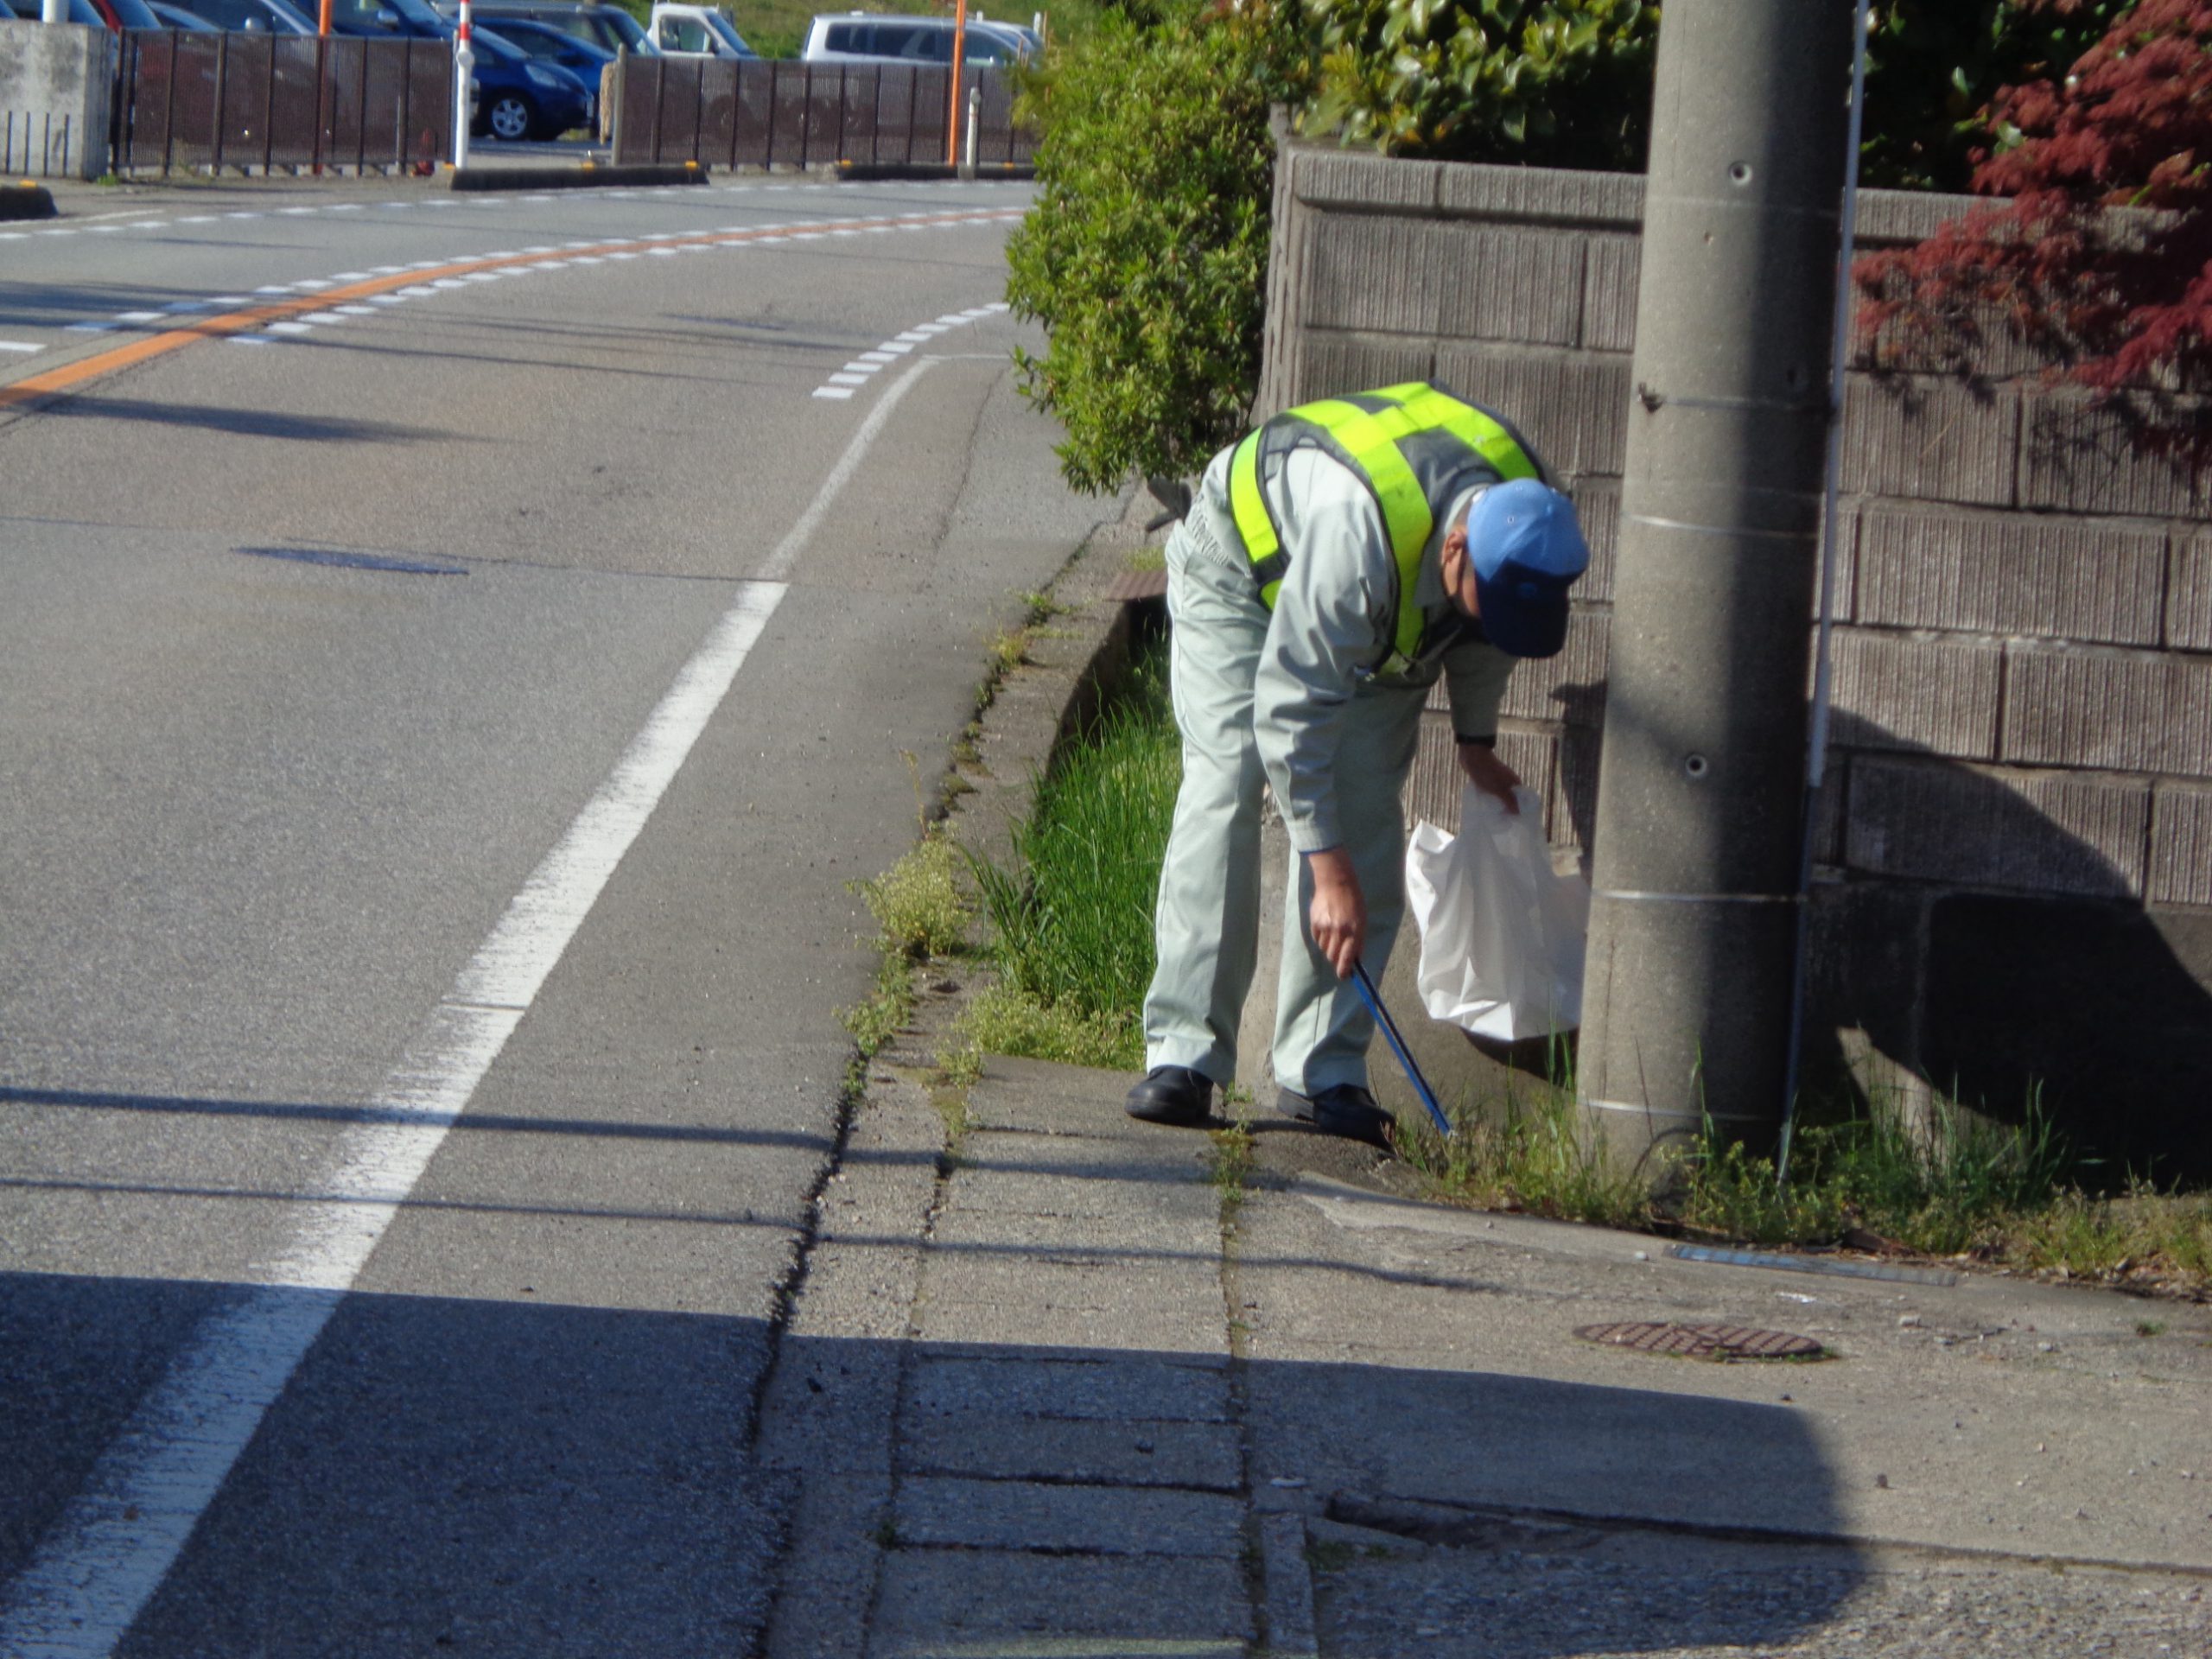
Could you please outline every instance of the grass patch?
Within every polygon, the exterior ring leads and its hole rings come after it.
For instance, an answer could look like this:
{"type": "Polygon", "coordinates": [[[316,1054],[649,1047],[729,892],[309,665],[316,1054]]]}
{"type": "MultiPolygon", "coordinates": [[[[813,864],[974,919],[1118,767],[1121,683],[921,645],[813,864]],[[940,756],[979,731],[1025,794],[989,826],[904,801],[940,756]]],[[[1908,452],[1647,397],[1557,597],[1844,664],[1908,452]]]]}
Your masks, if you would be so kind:
{"type": "Polygon", "coordinates": [[[2032,1097],[2019,1128],[1998,1125],[1949,1101],[1936,1100],[1923,1122],[1912,1125],[1893,1103],[1878,1099],[1829,1123],[1813,1122],[1798,1132],[1789,1184],[1778,1185],[1772,1160],[1750,1156],[1741,1146],[1709,1146],[1694,1166],[1680,1218],[1690,1227],[1757,1243],[1831,1238],[1854,1225],[1917,1252],[1948,1255],[1986,1246],[2007,1217],[2049,1211],[2059,1198],[2074,1156],[2032,1097]]]}
{"type": "Polygon", "coordinates": [[[958,849],[941,835],[929,834],[880,877],[853,884],[877,922],[884,949],[899,951],[913,960],[955,954],[964,947],[972,905],[958,880],[963,863],[958,849]]]}
{"type": "Polygon", "coordinates": [[[1450,1198],[1482,1207],[1538,1214],[1618,1227],[1638,1227],[1654,1219],[1646,1187],[1637,1178],[1611,1171],[1586,1128],[1570,1090],[1538,1085],[1527,1095],[1509,1095],[1494,1114],[1463,1113],[1455,1118],[1455,1134],[1446,1138],[1425,1118],[1401,1120],[1395,1137],[1399,1155],[1450,1198]]]}
{"type": "Polygon", "coordinates": [[[1885,1100],[1834,1108],[1829,1120],[1800,1126],[1789,1182],[1778,1182],[1773,1160],[1713,1137],[1680,1164],[1670,1184],[1656,1197],[1646,1182],[1611,1173],[1585,1126],[1568,1076],[1460,1115],[1448,1140],[1423,1121],[1401,1121],[1398,1154],[1447,1201],[1602,1224],[1768,1246],[1829,1246],[1869,1235],[1912,1253],[1974,1260],[2024,1272],[2199,1294],[2212,1287],[2212,1194],[2163,1192],[2139,1184],[2120,1195],[2098,1196],[2076,1185],[2074,1154],[2032,1098],[2018,1126],[2000,1125],[1940,1098],[1916,1123],[1885,1100]]]}
{"type": "Polygon", "coordinates": [[[840,1011],[841,1019],[865,1057],[871,1057],[911,1020],[916,1001],[915,982],[918,964],[934,957],[950,956],[963,950],[973,906],[958,878],[962,862],[957,850],[940,835],[928,833],[882,876],[848,885],[863,899],[878,927],[879,966],[874,988],[861,1003],[840,1011]]]}
{"type": "Polygon", "coordinates": [[[1013,869],[971,858],[973,880],[993,935],[989,950],[1002,982],[963,1016],[965,1034],[990,1052],[1119,1069],[1141,1065],[1141,1003],[1154,969],[1153,906],[1180,770],[1179,743],[1167,702],[1165,642],[1154,641],[1141,650],[1120,692],[1077,740],[1063,746],[1039,785],[1032,816],[1015,830],[1013,869]]]}
{"type": "Polygon", "coordinates": [[[1209,1175],[1219,1195],[1224,1220],[1230,1218],[1246,1198],[1246,1181],[1255,1164],[1255,1139],[1248,1124],[1240,1120],[1229,1127],[1209,1132],[1213,1148],[1209,1175]]]}
{"type": "Polygon", "coordinates": [[[960,1038],[976,1051],[978,1067],[982,1053],[995,1053],[1101,1069],[1131,1070],[1141,1066],[1142,1042],[1135,1014],[1091,1014],[1063,1006],[1046,1005],[1003,983],[981,992],[962,1012],[955,1027],[960,1038]]]}

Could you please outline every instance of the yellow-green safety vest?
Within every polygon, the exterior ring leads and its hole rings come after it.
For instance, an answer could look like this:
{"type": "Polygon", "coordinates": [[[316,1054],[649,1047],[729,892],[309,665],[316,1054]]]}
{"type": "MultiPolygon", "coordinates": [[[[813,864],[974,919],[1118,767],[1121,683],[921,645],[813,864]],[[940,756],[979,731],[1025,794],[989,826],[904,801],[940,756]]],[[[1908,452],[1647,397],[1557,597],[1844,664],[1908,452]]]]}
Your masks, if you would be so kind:
{"type": "Polygon", "coordinates": [[[1415,593],[1421,561],[1440,507],[1475,484],[1544,476],[1543,470],[1520,437],[1502,418],[1425,383],[1414,382],[1302,405],[1274,417],[1239,442],[1231,457],[1228,488],[1235,526],[1252,564],[1262,602],[1272,609],[1290,561],[1261,484],[1262,462],[1299,446],[1318,447],[1350,467],[1373,494],[1382,516],[1397,569],[1398,601],[1395,639],[1377,672],[1402,671],[1417,658],[1426,622],[1415,593]]]}

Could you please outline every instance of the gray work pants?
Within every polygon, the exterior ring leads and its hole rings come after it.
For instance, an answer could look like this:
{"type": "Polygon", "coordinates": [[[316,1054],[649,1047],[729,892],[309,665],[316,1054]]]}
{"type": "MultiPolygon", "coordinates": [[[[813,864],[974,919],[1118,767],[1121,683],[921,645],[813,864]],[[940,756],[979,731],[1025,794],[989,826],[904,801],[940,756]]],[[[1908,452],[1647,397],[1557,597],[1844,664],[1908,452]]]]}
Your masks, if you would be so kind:
{"type": "MultiPolygon", "coordinates": [[[[1241,1011],[1255,969],[1260,891],[1260,822],[1264,774],[1254,729],[1254,680],[1270,620],[1246,563],[1205,522],[1203,504],[1167,543],[1173,703],[1182,740],[1183,772],[1154,917],[1159,963],[1143,1007],[1147,1069],[1167,1064],[1193,1068],[1224,1086],[1234,1081],[1241,1011]]],[[[1379,982],[1404,911],[1402,789],[1414,754],[1423,690],[1364,684],[1351,700],[1335,766],[1340,830],[1369,912],[1365,963],[1379,982]]],[[[1339,979],[1313,943],[1306,918],[1313,887],[1302,856],[1294,850],[1287,889],[1273,1065],[1277,1084],[1308,1095],[1343,1083],[1365,1086],[1372,1021],[1353,984],[1339,979]]]]}

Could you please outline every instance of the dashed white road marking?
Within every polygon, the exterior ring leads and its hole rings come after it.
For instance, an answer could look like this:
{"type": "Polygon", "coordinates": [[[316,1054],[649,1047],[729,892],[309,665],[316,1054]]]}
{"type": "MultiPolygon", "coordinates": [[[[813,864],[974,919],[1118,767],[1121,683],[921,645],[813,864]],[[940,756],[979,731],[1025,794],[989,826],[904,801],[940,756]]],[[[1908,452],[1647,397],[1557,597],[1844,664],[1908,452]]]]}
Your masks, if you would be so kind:
{"type": "MultiPolygon", "coordinates": [[[[303,335],[416,299],[536,272],[658,257],[764,245],[894,228],[930,228],[976,222],[972,214],[937,213],[927,225],[868,221],[800,221],[820,228],[768,229],[732,226],[717,232],[657,232],[621,242],[578,242],[563,245],[564,258],[542,257],[556,251],[549,245],[339,271],[330,276],[262,285],[252,293],[172,302],[156,310],[134,310],[64,325],[65,332],[92,334],[176,325],[181,319],[272,300],[315,296],[334,288],[423,270],[453,272],[455,266],[475,264],[479,268],[435,276],[395,290],[361,296],[368,301],[285,315],[276,321],[227,335],[237,343],[264,346],[303,335]],[[480,268],[483,262],[505,262],[496,268],[480,268]]],[[[914,327],[849,361],[815,396],[847,398],[880,369],[924,340],[1007,308],[1001,304],[950,314],[914,327]]],[[[29,353],[38,346],[21,343],[0,346],[0,350],[29,353]]],[[[991,223],[1018,216],[1018,210],[1006,210],[983,220],[991,223]]],[[[813,189],[829,187],[769,187],[771,189],[813,189]]]]}
{"type": "Polygon", "coordinates": [[[0,340],[0,353],[16,354],[34,354],[44,348],[41,343],[0,340]]]}
{"type": "Polygon", "coordinates": [[[996,302],[943,315],[932,322],[919,324],[880,343],[874,349],[855,354],[839,372],[830,374],[812,395],[819,399],[841,400],[849,398],[883,367],[936,337],[988,317],[1005,313],[1010,308],[1006,302],[996,302]]]}

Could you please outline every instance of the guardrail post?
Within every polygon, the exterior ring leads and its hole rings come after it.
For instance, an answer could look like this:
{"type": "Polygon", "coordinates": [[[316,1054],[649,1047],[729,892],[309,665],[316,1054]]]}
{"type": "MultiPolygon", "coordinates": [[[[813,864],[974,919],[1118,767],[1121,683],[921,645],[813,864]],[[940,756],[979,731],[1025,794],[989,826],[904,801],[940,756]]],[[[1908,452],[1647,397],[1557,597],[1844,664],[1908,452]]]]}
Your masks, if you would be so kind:
{"type": "Polygon", "coordinates": [[[263,178],[266,179],[273,169],[274,130],[275,126],[274,92],[276,77],[276,37],[272,36],[270,44],[269,67],[264,86],[264,149],[263,178]]]}
{"type": "Polygon", "coordinates": [[[469,105],[474,55],[471,41],[472,16],[470,0],[461,0],[454,37],[452,61],[454,66],[452,153],[454,167],[457,169],[468,166],[471,115],[469,105]]]}
{"type": "MultiPolygon", "coordinates": [[[[225,127],[224,117],[227,101],[227,67],[229,32],[218,36],[216,66],[211,118],[210,176],[219,179],[223,163],[225,127]]],[[[174,59],[171,68],[172,85],[175,79],[174,59]]]]}
{"type": "Polygon", "coordinates": [[[319,34],[316,37],[316,103],[315,130],[311,155],[311,171],[315,176],[321,176],[323,169],[324,140],[327,111],[334,108],[334,100],[330,96],[329,80],[328,36],[319,34]]]}
{"type": "Polygon", "coordinates": [[[776,118],[779,89],[781,77],[773,63],[769,66],[768,79],[769,90],[762,162],[764,173],[772,172],[777,125],[776,118]]]}
{"type": "Polygon", "coordinates": [[[813,66],[806,65],[802,67],[801,100],[802,107],[798,168],[803,174],[811,159],[810,153],[813,66]]]}
{"type": "Polygon", "coordinates": [[[365,173],[368,112],[366,101],[369,82],[369,41],[362,41],[358,54],[359,67],[356,105],[357,145],[355,177],[359,178],[365,173]]]}

